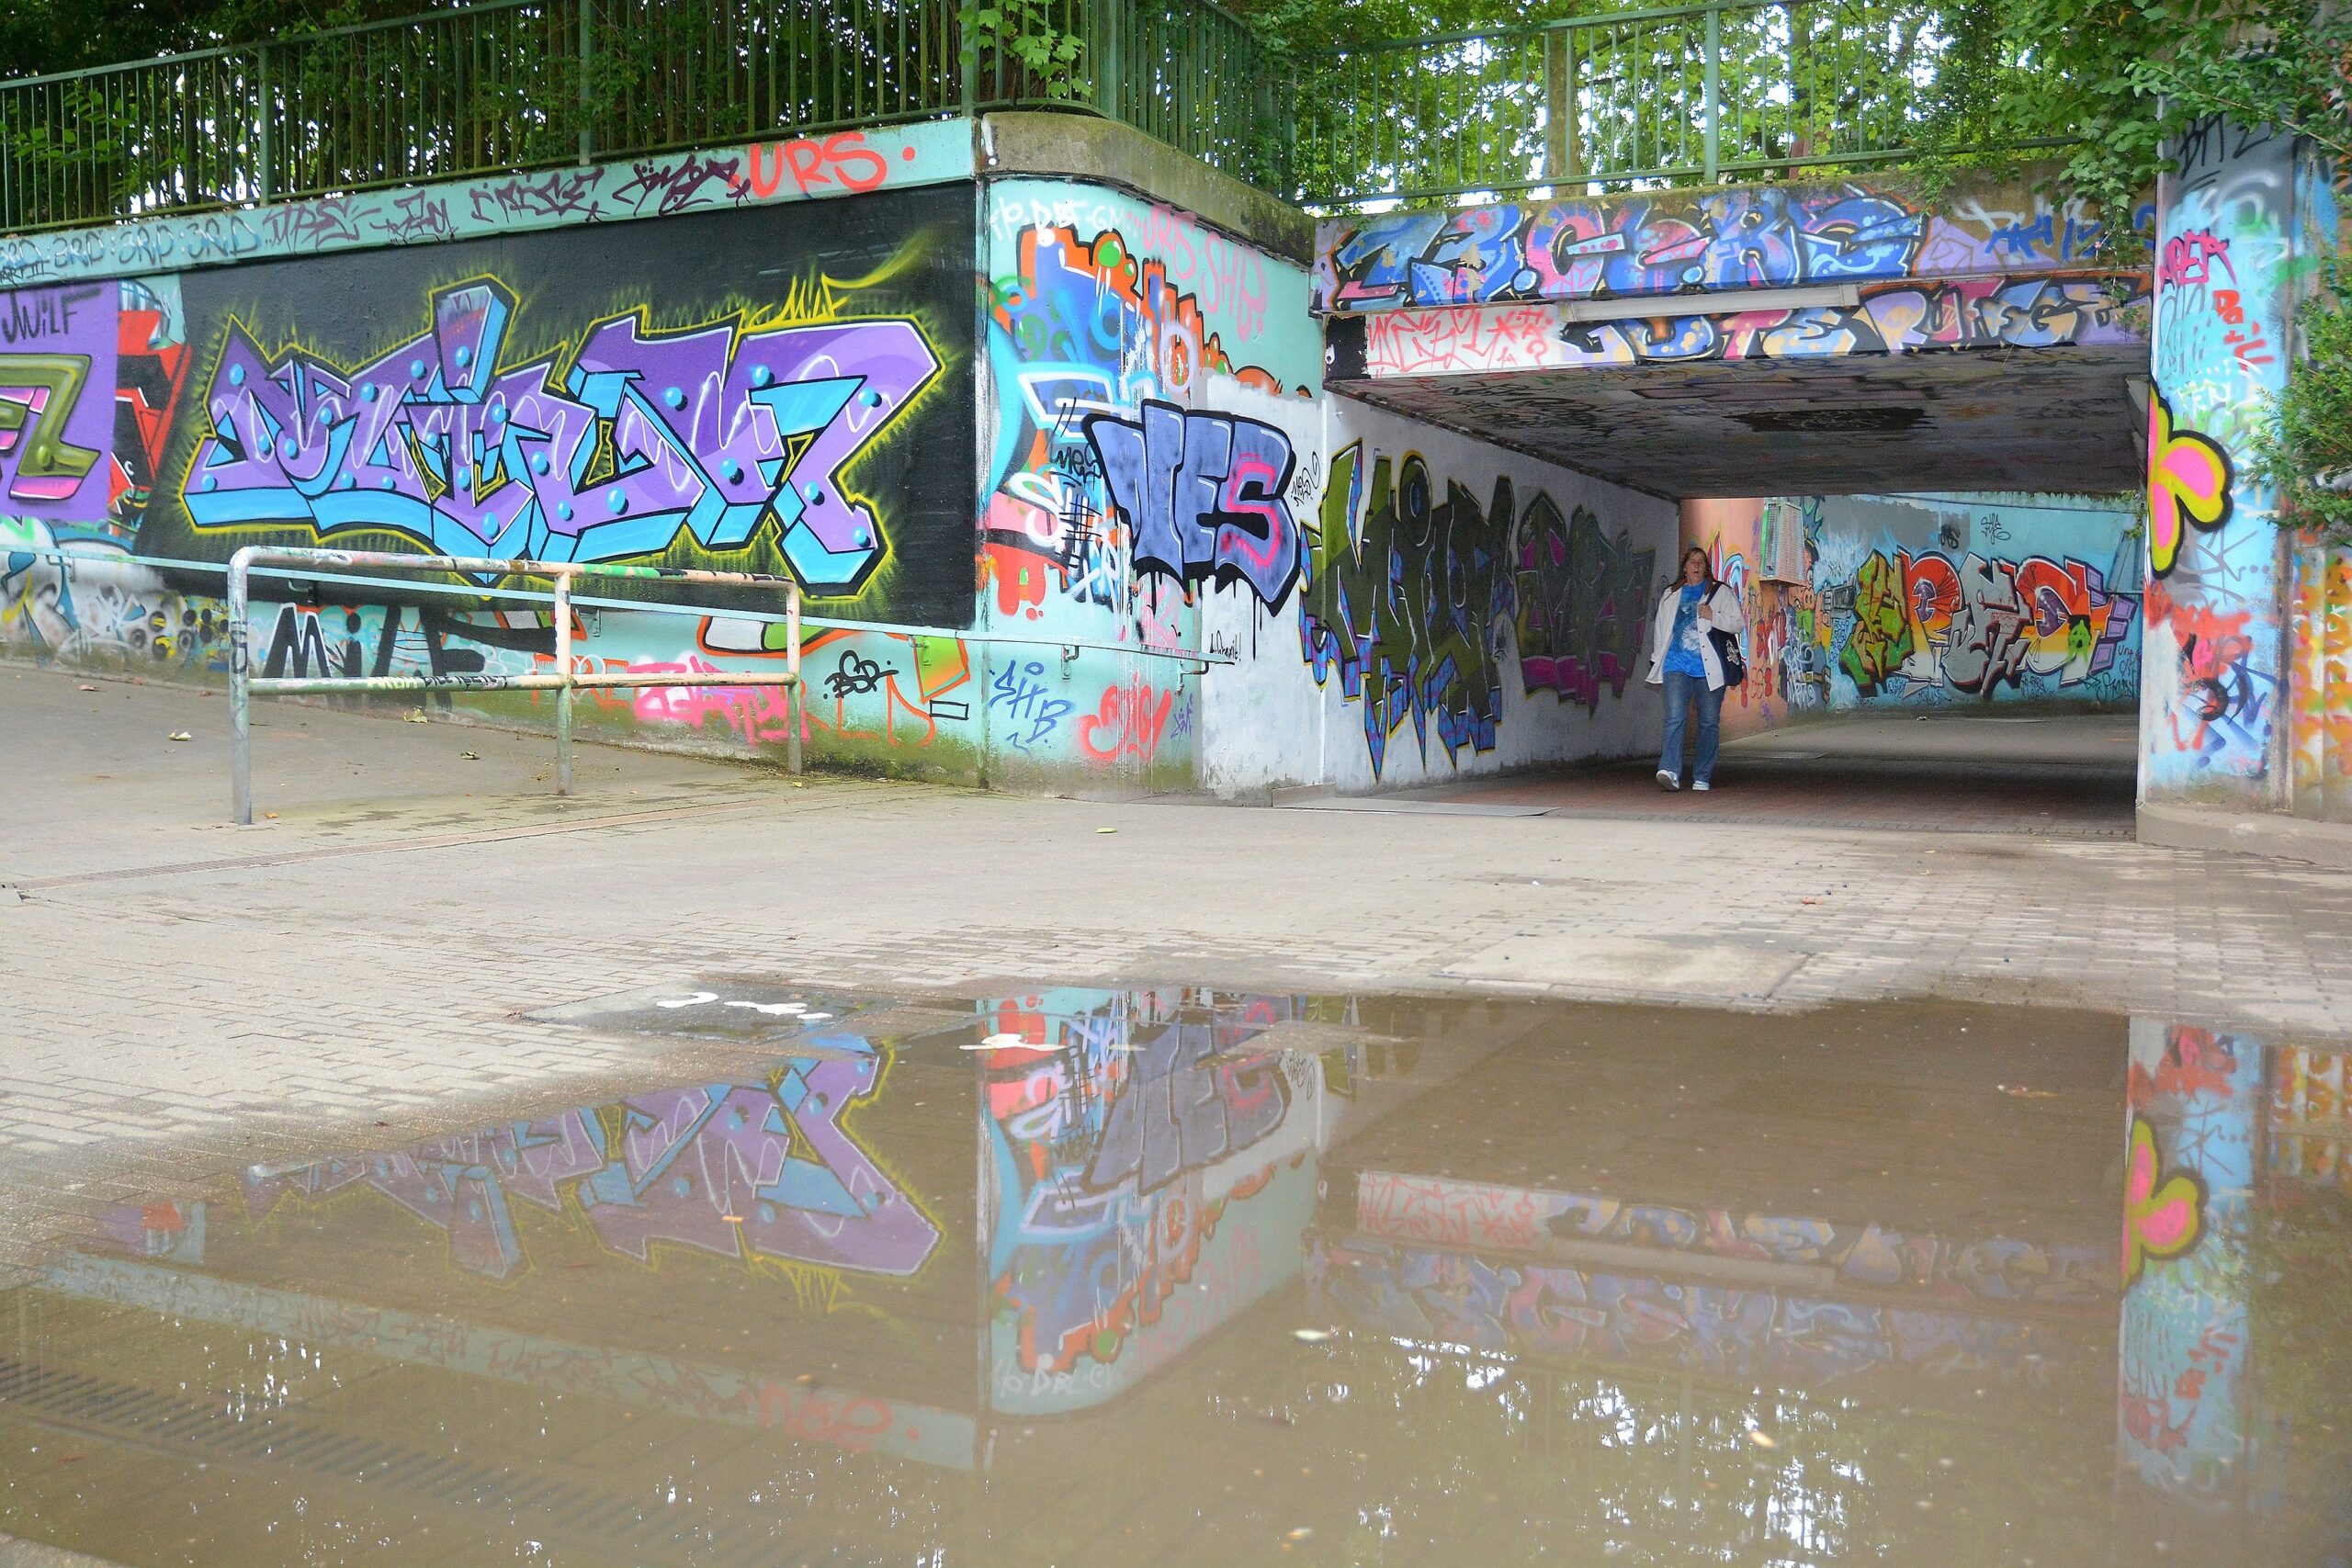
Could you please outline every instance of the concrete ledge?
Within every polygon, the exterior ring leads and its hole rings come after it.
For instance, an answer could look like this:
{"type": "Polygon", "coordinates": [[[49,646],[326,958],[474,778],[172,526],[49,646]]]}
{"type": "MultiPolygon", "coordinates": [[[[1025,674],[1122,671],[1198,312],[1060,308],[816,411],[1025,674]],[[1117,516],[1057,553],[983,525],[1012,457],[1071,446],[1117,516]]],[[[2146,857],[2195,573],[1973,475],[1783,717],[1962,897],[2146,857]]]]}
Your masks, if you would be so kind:
{"type": "Polygon", "coordinates": [[[1009,112],[986,115],[977,127],[976,168],[979,176],[1077,177],[1121,186],[1147,199],[1180,208],[1215,227],[1268,251],[1305,265],[1312,259],[1316,221],[1301,210],[1120,122],[1083,113],[1009,112]]]}
{"type": "Polygon", "coordinates": [[[2352,824],[2323,822],[2266,813],[2245,813],[2210,807],[2143,804],[2136,809],[2137,835],[2142,843],[2169,847],[2230,852],[2352,871],[2352,824]]]}

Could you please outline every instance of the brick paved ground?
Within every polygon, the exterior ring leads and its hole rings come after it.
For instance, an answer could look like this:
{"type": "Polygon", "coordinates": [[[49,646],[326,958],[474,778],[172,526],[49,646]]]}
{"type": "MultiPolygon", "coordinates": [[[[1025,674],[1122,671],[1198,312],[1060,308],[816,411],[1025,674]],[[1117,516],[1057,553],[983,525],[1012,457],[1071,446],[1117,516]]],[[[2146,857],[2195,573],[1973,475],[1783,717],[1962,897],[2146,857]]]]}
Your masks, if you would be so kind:
{"type": "Polygon", "coordinates": [[[1426,811],[1267,810],[1193,802],[1099,804],[840,780],[792,781],[729,764],[585,748],[579,799],[551,800],[544,739],[283,706],[261,709],[256,777],[273,821],[227,829],[223,702],[190,693],[0,665],[0,1262],[23,1256],[98,1202],[174,1190],[255,1160],[394,1144],[693,1072],[695,1047],[571,1029],[524,1017],[548,1005],[713,973],[743,973],[881,991],[980,994],[1065,983],[1201,983],[1287,990],[1497,989],[1767,1006],[1916,994],[2116,1008],[2311,1034],[2352,1033],[2352,875],[2107,840],[1426,811]]]}

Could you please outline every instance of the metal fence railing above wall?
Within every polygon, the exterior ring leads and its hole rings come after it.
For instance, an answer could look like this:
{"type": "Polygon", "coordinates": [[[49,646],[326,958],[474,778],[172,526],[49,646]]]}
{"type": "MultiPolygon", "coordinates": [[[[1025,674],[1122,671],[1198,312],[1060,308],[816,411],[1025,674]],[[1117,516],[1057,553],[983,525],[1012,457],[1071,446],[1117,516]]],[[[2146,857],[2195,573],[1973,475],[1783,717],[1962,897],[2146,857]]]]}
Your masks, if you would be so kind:
{"type": "Polygon", "coordinates": [[[274,202],[351,190],[1027,106],[1077,109],[1117,118],[1239,177],[1279,189],[1276,84],[1255,32],[1209,0],[1025,0],[980,13],[955,0],[479,0],[474,4],[386,21],[0,84],[0,232],[274,202]]]}
{"type": "MultiPolygon", "coordinates": [[[[1919,155],[1935,121],[1938,73],[1963,45],[1942,27],[1951,8],[1924,0],[1713,0],[1704,4],[1605,12],[1554,22],[1423,37],[1337,50],[1304,62],[1292,102],[1296,118],[1290,175],[1300,198],[1325,207],[1492,191],[1725,181],[1807,167],[1894,164],[1919,155]]],[[[2014,62],[1991,62],[1991,72],[2018,69],[2014,62]]],[[[2058,145],[2049,139],[2012,146],[2058,145]]]]}
{"type": "MultiPolygon", "coordinates": [[[[668,583],[783,588],[787,637],[785,671],[729,672],[729,685],[777,685],[786,688],[788,772],[803,772],[800,589],[790,577],[649,567],[523,561],[254,546],[237,549],[227,569],[232,776],[232,821],[241,827],[253,822],[249,706],[253,692],[277,694],[554,691],[559,794],[570,795],[572,782],[572,700],[577,689],[713,685],[708,671],[588,671],[574,668],[571,593],[574,579],[588,576],[658,580],[668,583]],[[553,670],[532,674],[447,673],[350,677],[255,677],[250,668],[249,585],[254,566],[300,566],[329,573],[364,569],[376,571],[459,573],[537,579],[553,583],[553,670]]],[[[656,612],[673,608],[650,603],[642,608],[656,612]]]]}

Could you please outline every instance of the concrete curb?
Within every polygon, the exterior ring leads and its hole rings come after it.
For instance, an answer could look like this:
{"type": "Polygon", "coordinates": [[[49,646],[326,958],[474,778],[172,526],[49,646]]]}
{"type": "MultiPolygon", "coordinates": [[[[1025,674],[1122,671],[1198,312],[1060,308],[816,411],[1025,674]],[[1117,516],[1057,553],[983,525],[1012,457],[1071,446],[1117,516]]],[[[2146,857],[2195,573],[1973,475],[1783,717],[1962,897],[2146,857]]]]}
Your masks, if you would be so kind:
{"type": "Polygon", "coordinates": [[[2142,804],[2136,811],[2138,839],[2145,845],[2227,852],[2338,869],[2352,869],[2352,824],[2321,822],[2282,816],[2179,806],[2142,804]]]}

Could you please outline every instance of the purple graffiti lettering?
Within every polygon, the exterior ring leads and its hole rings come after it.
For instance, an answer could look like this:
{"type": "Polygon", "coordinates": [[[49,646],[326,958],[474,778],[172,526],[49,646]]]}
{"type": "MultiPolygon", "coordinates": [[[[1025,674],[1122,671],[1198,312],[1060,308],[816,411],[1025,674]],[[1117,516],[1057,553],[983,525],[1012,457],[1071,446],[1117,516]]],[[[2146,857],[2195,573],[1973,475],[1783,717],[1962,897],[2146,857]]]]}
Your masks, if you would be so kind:
{"type": "Polygon", "coordinates": [[[862,582],[883,556],[879,525],[870,508],[842,492],[835,477],[938,371],[939,360],[913,322],[892,319],[750,330],[739,317],[671,332],[648,332],[641,313],[598,324],[561,373],[553,356],[507,367],[502,355],[516,297],[503,283],[487,278],[437,290],[429,331],[348,373],[296,346],[269,357],[243,325],[233,321],[206,397],[211,429],[198,444],[182,494],[198,528],[274,523],[307,526],[319,538],[355,529],[396,530],[443,554],[605,562],[663,550],[683,528],[707,550],[741,549],[766,525],[804,583],[849,590],[862,582]]]}

